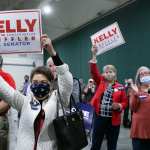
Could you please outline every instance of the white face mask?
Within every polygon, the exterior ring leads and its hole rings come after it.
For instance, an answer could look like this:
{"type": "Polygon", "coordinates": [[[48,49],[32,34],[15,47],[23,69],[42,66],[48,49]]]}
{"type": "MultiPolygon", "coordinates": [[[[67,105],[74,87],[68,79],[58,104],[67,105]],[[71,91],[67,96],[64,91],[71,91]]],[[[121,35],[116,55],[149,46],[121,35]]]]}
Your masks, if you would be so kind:
{"type": "Polygon", "coordinates": [[[143,84],[150,84],[150,76],[148,75],[146,76],[144,76],[140,78],[140,82],[143,84]]]}

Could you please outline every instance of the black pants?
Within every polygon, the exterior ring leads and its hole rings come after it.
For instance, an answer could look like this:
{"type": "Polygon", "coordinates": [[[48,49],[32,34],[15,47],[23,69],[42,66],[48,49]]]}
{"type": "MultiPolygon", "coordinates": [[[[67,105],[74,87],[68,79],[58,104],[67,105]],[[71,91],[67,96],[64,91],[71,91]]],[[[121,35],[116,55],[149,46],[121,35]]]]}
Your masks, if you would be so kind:
{"type": "Polygon", "coordinates": [[[120,129],[120,125],[118,126],[113,126],[111,120],[111,118],[108,118],[95,115],[94,124],[93,134],[92,139],[92,145],[91,150],[100,150],[101,148],[102,142],[105,134],[107,141],[107,150],[116,150],[117,148],[117,142],[120,129]]]}
{"type": "Polygon", "coordinates": [[[129,118],[129,110],[130,112],[129,106],[129,102],[128,100],[128,104],[124,111],[123,120],[123,126],[126,128],[130,128],[131,126],[131,118],[129,118]]]}
{"type": "Polygon", "coordinates": [[[150,139],[143,139],[133,138],[132,140],[133,150],[150,150],[150,139]]]}

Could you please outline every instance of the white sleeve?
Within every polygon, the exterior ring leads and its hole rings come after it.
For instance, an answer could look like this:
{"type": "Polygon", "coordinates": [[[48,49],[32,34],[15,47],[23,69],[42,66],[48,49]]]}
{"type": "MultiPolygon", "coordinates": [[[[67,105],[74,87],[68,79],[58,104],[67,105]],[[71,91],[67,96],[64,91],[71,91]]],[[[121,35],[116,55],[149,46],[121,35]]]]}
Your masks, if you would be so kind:
{"type": "Polygon", "coordinates": [[[63,101],[64,106],[68,106],[70,98],[71,92],[72,94],[73,84],[73,79],[72,75],[69,71],[69,68],[67,64],[62,64],[64,65],[58,66],[57,65],[56,69],[58,77],[58,84],[59,90],[61,97],[61,98],[63,101]]]}
{"type": "Polygon", "coordinates": [[[31,94],[30,83],[27,88],[26,96],[32,95],[31,94]]]}
{"type": "Polygon", "coordinates": [[[14,89],[0,76],[0,99],[2,99],[14,108],[18,110],[19,111],[20,111],[22,107],[24,102],[25,96],[24,96],[18,91],[14,89]]]}

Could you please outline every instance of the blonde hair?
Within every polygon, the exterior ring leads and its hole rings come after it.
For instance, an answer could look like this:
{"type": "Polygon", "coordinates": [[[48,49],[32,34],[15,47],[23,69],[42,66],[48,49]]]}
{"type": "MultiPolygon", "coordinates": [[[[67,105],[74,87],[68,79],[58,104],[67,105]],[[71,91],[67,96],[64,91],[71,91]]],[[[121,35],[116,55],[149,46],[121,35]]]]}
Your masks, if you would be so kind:
{"type": "Polygon", "coordinates": [[[117,70],[115,66],[113,65],[105,65],[103,68],[103,72],[107,71],[105,70],[107,69],[111,70],[117,74],[117,70]]]}
{"type": "Polygon", "coordinates": [[[115,80],[117,80],[117,70],[115,66],[113,65],[105,65],[103,68],[103,73],[108,69],[113,71],[114,73],[115,71],[115,80]]]}

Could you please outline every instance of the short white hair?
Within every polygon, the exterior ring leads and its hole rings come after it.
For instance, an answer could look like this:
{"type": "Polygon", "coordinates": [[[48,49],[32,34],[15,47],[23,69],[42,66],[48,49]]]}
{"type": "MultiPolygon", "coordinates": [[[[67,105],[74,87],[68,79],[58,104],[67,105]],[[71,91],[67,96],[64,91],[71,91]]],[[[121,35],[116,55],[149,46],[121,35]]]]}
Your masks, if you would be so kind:
{"type": "Polygon", "coordinates": [[[49,62],[50,63],[54,64],[52,57],[49,57],[47,60],[47,61],[46,65],[49,66],[49,62]]]}

